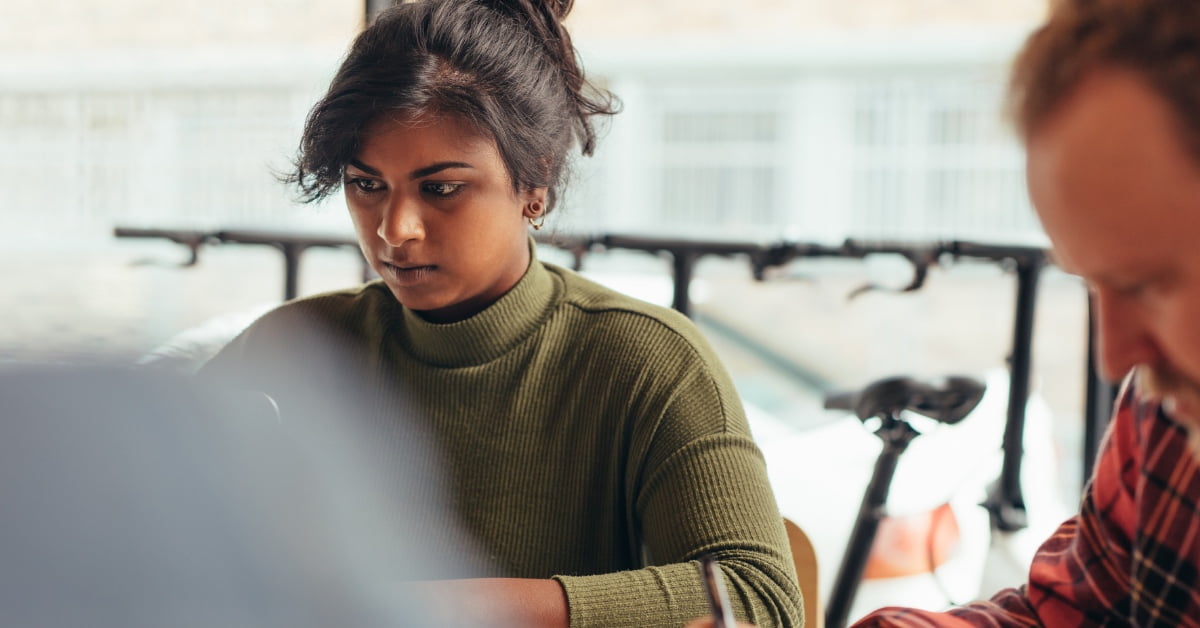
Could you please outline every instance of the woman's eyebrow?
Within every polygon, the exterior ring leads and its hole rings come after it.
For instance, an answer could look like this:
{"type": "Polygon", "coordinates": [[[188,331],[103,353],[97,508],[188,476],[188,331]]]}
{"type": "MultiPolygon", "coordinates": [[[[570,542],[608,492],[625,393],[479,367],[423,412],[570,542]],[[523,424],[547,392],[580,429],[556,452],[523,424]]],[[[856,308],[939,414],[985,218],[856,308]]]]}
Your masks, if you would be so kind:
{"type": "Polygon", "coordinates": [[[355,159],[350,159],[348,164],[365,172],[371,175],[376,176],[381,176],[380,171],[365,164],[355,159]]]}
{"type": "Polygon", "coordinates": [[[446,169],[455,168],[464,168],[473,169],[473,165],[463,162],[439,162],[415,170],[409,175],[410,179],[416,179],[431,175],[446,169]]]}

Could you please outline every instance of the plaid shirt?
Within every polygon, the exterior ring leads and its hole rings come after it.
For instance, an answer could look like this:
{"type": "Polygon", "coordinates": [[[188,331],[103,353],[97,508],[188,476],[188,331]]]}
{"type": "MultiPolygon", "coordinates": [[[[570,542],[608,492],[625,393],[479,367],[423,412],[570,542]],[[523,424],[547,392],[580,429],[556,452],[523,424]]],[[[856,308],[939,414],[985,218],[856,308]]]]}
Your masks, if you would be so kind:
{"type": "Polygon", "coordinates": [[[1039,549],[1030,568],[1028,585],[1000,592],[991,599],[939,613],[887,607],[864,618],[856,626],[1096,626],[1107,625],[1154,626],[1200,626],[1200,591],[1197,587],[1200,552],[1200,470],[1188,447],[1186,430],[1166,417],[1156,405],[1140,400],[1128,383],[1121,395],[1078,515],[1066,521],[1039,549]]]}

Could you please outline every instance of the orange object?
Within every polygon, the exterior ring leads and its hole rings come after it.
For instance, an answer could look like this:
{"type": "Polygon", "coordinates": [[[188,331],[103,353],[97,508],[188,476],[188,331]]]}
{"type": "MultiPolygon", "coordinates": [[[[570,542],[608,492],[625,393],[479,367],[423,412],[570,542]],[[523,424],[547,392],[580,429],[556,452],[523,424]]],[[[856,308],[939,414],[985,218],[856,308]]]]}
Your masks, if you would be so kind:
{"type": "Polygon", "coordinates": [[[931,511],[899,517],[885,517],[880,523],[863,575],[864,579],[892,578],[932,572],[949,558],[957,548],[960,541],[960,529],[949,503],[944,503],[931,511]]]}

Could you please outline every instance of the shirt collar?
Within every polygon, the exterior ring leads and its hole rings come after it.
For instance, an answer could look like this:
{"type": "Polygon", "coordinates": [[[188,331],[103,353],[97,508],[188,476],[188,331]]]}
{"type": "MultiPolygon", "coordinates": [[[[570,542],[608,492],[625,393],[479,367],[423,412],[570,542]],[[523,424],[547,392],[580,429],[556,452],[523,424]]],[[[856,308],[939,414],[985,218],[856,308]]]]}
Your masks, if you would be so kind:
{"type": "Polygon", "coordinates": [[[537,330],[548,317],[561,289],[561,285],[536,257],[536,246],[530,237],[530,263],[525,273],[515,286],[494,303],[478,313],[464,320],[446,324],[430,323],[411,310],[404,308],[401,341],[409,352],[421,361],[444,367],[461,367],[486,363],[504,354],[537,330]]]}

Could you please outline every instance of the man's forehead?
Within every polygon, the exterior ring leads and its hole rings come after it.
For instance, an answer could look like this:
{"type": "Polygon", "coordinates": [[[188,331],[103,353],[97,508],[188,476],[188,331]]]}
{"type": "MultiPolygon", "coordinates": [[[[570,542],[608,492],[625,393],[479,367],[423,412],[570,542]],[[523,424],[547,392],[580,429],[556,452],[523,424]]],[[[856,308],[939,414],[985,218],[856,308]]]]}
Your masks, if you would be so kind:
{"type": "Polygon", "coordinates": [[[1159,159],[1183,157],[1190,158],[1178,136],[1172,113],[1166,102],[1144,79],[1130,71],[1119,69],[1105,69],[1092,72],[1075,87],[1045,121],[1030,136],[1030,158],[1040,155],[1063,160],[1063,166],[1086,166],[1102,159],[1122,161],[1137,165],[1149,153],[1159,159]],[[1172,140],[1164,143],[1141,141],[1149,137],[1172,140]]]}
{"type": "Polygon", "coordinates": [[[1196,248],[1192,243],[1200,239],[1200,166],[1178,137],[1173,115],[1166,103],[1148,84],[1128,71],[1107,71],[1089,76],[1029,138],[1028,180],[1031,199],[1054,246],[1054,258],[1064,270],[1090,279],[1120,282],[1153,271],[1196,248]]]}

